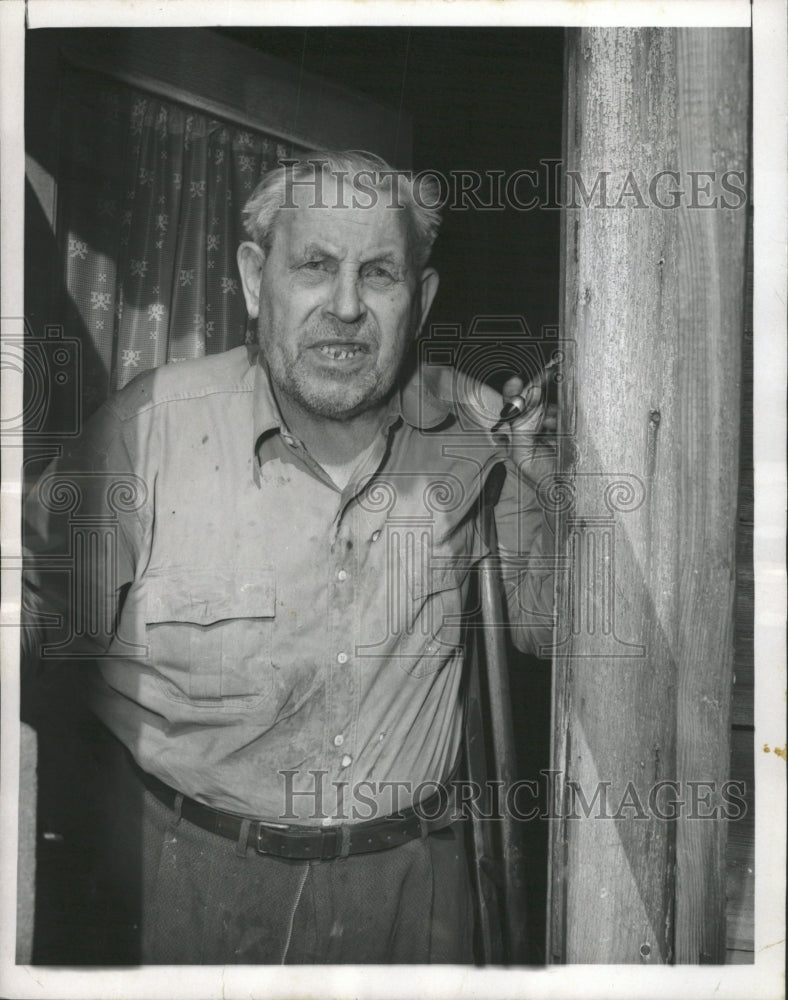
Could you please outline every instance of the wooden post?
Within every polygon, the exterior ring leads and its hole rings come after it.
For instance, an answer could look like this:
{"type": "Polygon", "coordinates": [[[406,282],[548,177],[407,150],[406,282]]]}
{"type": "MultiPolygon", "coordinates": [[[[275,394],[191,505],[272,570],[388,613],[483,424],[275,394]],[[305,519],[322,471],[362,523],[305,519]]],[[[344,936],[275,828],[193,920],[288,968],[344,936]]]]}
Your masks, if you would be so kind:
{"type": "Polygon", "coordinates": [[[566,477],[543,493],[562,516],[561,545],[569,566],[560,583],[554,664],[553,753],[554,780],[548,954],[553,962],[722,962],[724,955],[724,782],[728,778],[741,345],[742,341],[749,97],[749,37],[745,31],[722,29],[584,29],[567,36],[565,161],[568,172],[564,224],[563,335],[571,340],[561,405],[566,477]]]}

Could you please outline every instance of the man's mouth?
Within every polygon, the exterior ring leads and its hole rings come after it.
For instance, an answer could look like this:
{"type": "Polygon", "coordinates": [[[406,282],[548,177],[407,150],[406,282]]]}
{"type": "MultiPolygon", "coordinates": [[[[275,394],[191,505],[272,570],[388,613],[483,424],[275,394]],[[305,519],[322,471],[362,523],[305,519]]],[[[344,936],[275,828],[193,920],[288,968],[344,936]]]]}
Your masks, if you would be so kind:
{"type": "Polygon", "coordinates": [[[364,344],[351,342],[340,342],[338,343],[326,343],[318,345],[317,350],[324,356],[332,360],[339,361],[352,359],[362,354],[369,352],[369,348],[364,344]]]}

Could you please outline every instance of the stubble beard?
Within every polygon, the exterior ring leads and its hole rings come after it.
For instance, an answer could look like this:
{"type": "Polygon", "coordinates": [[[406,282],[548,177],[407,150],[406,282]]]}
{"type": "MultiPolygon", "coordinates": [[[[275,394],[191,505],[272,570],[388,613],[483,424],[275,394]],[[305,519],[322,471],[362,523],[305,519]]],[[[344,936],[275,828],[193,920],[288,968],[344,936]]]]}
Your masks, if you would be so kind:
{"type": "Polygon", "coordinates": [[[277,390],[284,393],[298,406],[313,416],[339,421],[347,420],[384,402],[395,385],[400,365],[386,376],[377,366],[361,372],[322,372],[309,365],[308,348],[301,348],[295,356],[290,356],[278,346],[276,337],[272,338],[273,344],[266,343],[266,337],[260,336],[262,354],[267,364],[272,382],[277,390]]]}

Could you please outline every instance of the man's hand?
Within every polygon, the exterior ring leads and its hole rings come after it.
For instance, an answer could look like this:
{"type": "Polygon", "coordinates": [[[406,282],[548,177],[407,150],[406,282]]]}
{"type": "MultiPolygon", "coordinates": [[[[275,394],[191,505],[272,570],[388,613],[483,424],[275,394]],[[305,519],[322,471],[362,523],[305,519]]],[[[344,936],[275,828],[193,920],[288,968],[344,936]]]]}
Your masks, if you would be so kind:
{"type": "Polygon", "coordinates": [[[513,376],[506,381],[502,390],[503,404],[522,400],[524,404],[521,412],[509,425],[511,437],[511,456],[521,475],[535,487],[543,477],[555,471],[557,448],[555,437],[557,426],[557,406],[547,402],[547,387],[548,373],[546,369],[534,380],[527,385],[521,377],[513,376]]]}

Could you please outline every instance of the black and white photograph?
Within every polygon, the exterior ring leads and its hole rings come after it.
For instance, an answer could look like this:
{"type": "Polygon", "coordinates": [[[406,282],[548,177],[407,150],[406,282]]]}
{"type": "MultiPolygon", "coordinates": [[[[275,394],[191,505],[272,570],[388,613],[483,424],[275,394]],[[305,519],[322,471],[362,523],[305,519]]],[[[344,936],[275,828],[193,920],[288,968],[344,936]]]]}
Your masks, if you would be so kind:
{"type": "Polygon", "coordinates": [[[744,997],[784,997],[785,797],[786,3],[665,3],[360,4],[69,3],[3,2],[2,152],[2,884],[0,996],[27,997],[744,997]]]}

